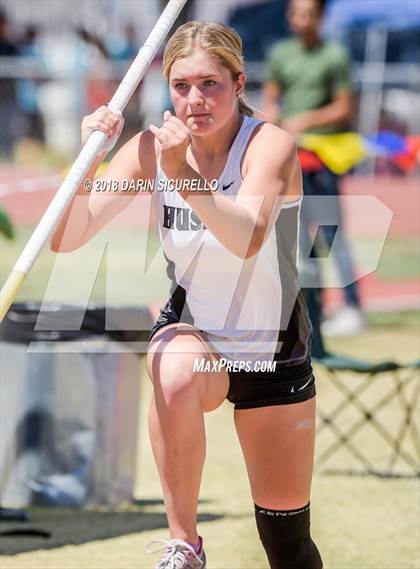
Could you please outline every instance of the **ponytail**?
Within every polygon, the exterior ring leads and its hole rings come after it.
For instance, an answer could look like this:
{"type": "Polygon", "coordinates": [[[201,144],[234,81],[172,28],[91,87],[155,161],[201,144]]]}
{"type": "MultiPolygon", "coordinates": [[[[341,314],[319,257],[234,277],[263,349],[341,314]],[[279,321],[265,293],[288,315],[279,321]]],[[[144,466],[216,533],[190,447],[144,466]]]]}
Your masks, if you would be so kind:
{"type": "Polygon", "coordinates": [[[248,102],[247,98],[243,95],[240,95],[238,99],[238,109],[240,113],[244,115],[249,117],[253,116],[256,109],[248,102]]]}

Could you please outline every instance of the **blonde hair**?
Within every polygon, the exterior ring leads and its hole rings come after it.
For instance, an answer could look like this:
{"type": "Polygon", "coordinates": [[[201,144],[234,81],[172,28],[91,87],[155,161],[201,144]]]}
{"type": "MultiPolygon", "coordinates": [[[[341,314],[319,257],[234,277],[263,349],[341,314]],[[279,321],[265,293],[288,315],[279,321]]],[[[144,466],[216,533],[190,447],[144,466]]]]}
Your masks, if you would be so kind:
{"type": "MultiPolygon", "coordinates": [[[[168,81],[171,67],[176,60],[190,56],[196,46],[213,58],[221,65],[230,70],[233,80],[237,79],[240,73],[244,71],[244,64],[242,52],[242,40],[235,30],[223,24],[211,22],[190,21],[180,26],[171,37],[165,49],[163,57],[163,75],[168,81]]],[[[249,116],[254,115],[254,110],[244,95],[239,95],[238,100],[238,109],[240,113],[249,116]]]]}

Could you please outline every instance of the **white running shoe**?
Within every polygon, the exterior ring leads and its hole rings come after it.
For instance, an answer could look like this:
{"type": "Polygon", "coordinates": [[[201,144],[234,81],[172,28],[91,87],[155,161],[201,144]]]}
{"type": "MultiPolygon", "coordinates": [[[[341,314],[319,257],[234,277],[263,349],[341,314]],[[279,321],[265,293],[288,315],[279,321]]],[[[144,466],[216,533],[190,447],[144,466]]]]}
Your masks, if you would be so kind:
{"type": "Polygon", "coordinates": [[[155,540],[146,546],[146,552],[151,554],[156,553],[165,548],[166,552],[159,562],[155,569],[206,569],[206,557],[203,547],[200,554],[197,554],[191,545],[185,541],[178,539],[167,540],[161,539],[159,540],[155,540]],[[162,547],[152,550],[148,549],[155,543],[163,543],[162,547]]]}
{"type": "Polygon", "coordinates": [[[342,336],[353,335],[361,331],[367,327],[367,321],[365,316],[364,316],[359,308],[352,306],[346,305],[332,317],[321,323],[321,334],[327,337],[336,336],[342,336]]]}

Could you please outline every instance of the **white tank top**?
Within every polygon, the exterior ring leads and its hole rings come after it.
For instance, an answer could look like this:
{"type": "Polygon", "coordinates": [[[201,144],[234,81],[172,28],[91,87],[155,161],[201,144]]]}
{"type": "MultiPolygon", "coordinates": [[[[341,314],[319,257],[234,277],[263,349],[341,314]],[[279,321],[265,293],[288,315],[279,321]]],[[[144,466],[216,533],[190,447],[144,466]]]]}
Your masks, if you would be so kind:
{"type": "MultiPolygon", "coordinates": [[[[159,225],[159,235],[168,264],[168,275],[172,281],[171,296],[165,308],[173,322],[178,321],[190,323],[202,331],[208,341],[220,355],[230,361],[275,361],[288,366],[302,363],[308,358],[311,327],[305,303],[297,285],[297,244],[299,217],[301,199],[283,205],[276,223],[263,246],[255,256],[246,260],[239,258],[220,243],[202,223],[198,216],[176,191],[155,191],[158,195],[159,225]]],[[[230,149],[226,164],[218,181],[218,191],[234,200],[242,184],[241,169],[242,157],[255,127],[263,121],[244,116],[240,129],[230,149]]],[[[158,166],[154,188],[161,188],[166,176],[158,166]]]]}

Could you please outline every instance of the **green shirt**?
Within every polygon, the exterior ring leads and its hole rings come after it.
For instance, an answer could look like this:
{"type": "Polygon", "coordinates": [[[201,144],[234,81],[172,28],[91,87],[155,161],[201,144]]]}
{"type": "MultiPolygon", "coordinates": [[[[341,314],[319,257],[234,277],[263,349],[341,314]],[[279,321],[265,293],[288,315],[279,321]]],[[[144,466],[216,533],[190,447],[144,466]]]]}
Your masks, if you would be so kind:
{"type": "MultiPolygon", "coordinates": [[[[270,51],[263,80],[276,82],[281,89],[283,100],[282,116],[286,118],[310,110],[316,109],[331,103],[335,95],[342,90],[351,91],[351,86],[349,76],[349,58],[344,48],[338,44],[332,43],[322,43],[313,48],[306,48],[296,37],[276,43],[270,51]]],[[[311,132],[322,133],[338,132],[344,130],[340,124],[336,127],[330,126],[311,129],[311,132]]]]}

